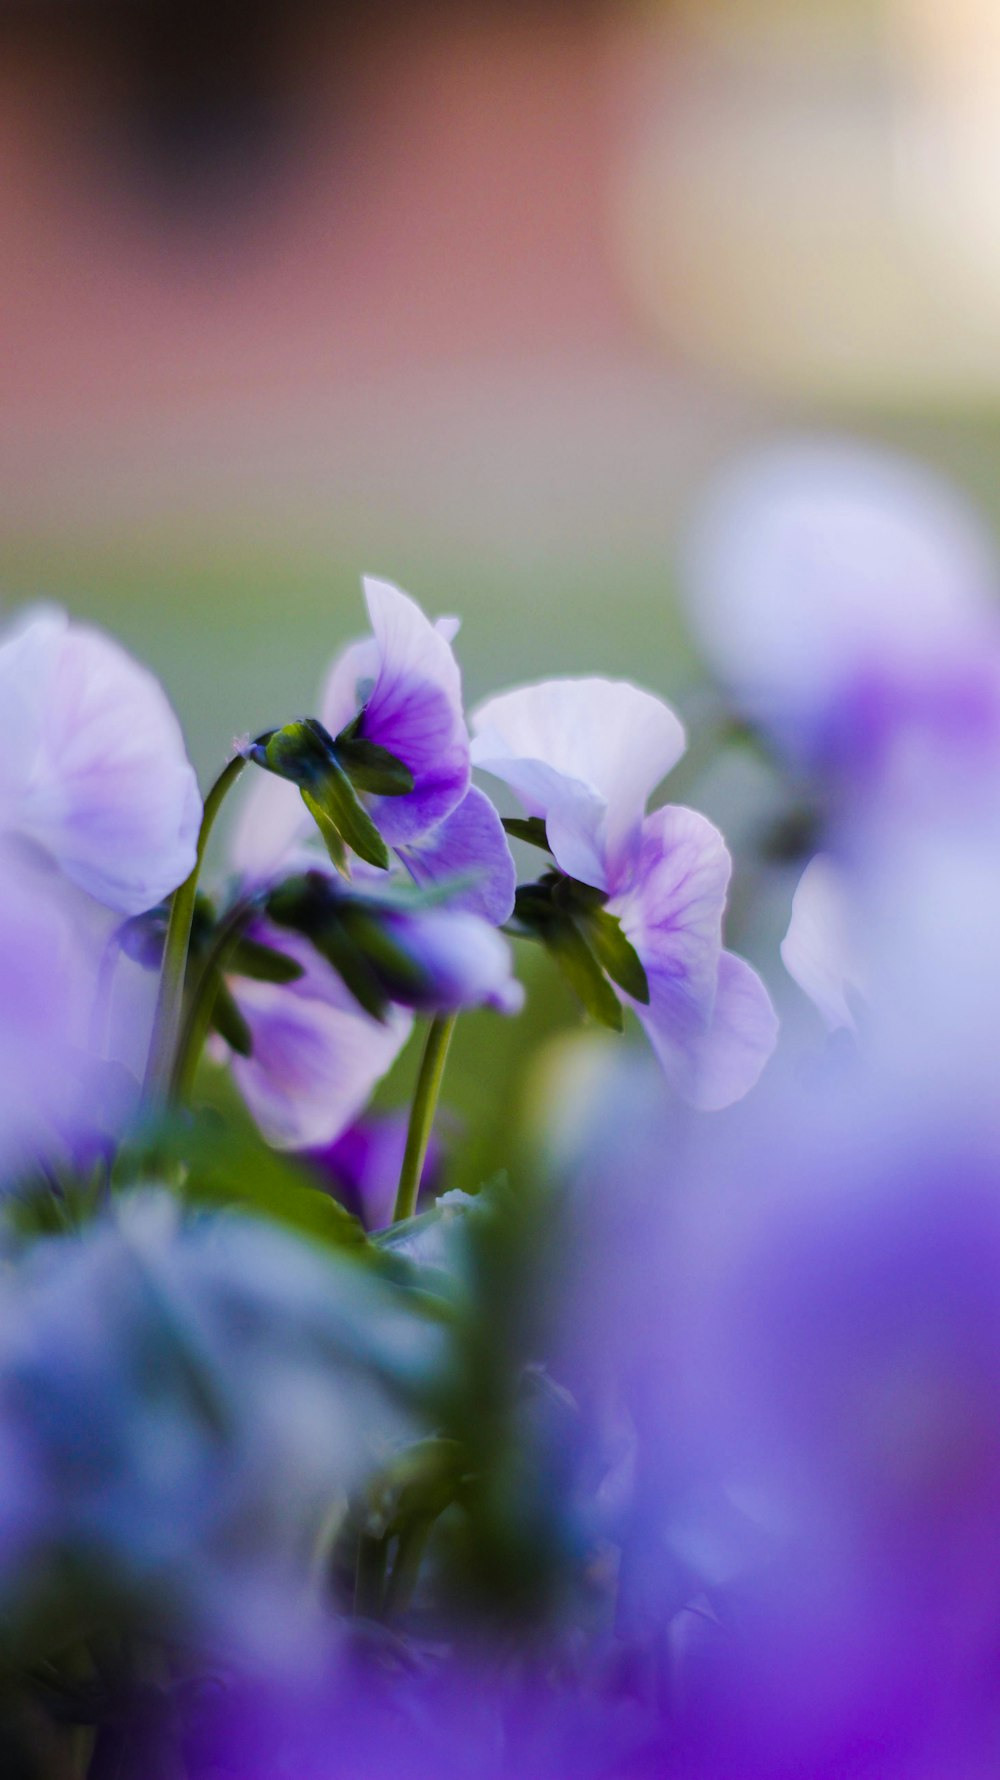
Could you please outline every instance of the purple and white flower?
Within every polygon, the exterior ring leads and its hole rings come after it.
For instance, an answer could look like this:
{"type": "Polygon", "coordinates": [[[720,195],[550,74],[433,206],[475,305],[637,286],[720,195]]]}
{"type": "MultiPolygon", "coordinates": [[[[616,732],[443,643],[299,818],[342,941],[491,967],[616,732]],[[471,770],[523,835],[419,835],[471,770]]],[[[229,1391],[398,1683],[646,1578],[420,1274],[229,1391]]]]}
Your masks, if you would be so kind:
{"type": "Polygon", "coordinates": [[[473,763],[509,784],[530,815],[544,819],[549,847],[562,872],[607,894],[606,910],[619,921],[645,969],[650,991],[649,1005],[631,1001],[673,1086],[698,1108],[719,1108],[741,1097],[754,1084],[775,1044],[777,1023],[767,992],[747,963],[722,949],[722,922],[731,863],[721,835],[706,818],[674,806],[645,815],[647,797],[684,752],[684,733],[672,710],[655,697],[628,684],[592,678],[538,683],[490,699],[474,715],[473,763]]]}
{"type": "MultiPolygon", "coordinates": [[[[451,646],[459,620],[445,617],[432,623],[408,595],[387,582],[366,576],[363,586],[374,635],[348,645],[331,664],[320,697],[320,716],[332,737],[357,722],[357,736],[387,750],[410,770],[414,788],[397,796],[363,797],[381,835],[419,885],[456,882],[451,905],[501,926],[512,912],[516,882],[515,868],[500,818],[487,797],[470,783],[470,743],[463,710],[460,672],[451,646]]],[[[269,777],[246,805],[236,842],[242,866],[264,876],[272,864],[286,867],[296,841],[304,842],[313,831],[294,785],[269,777]]]]}
{"type": "Polygon", "coordinates": [[[451,814],[464,797],[470,782],[469,744],[463,711],[460,672],[450,643],[459,626],[453,618],[432,623],[410,597],[388,582],[365,576],[363,584],[373,635],[347,647],[331,666],[322,695],[320,717],[333,737],[360,717],[358,736],[388,750],[412,772],[414,789],[398,797],[369,799],[372,815],[385,840],[392,846],[414,841],[451,814]]]}
{"type": "Polygon", "coordinates": [[[150,909],[183,880],[193,867],[202,808],[195,776],[187,759],[180,727],[156,679],[101,632],[73,623],[60,611],[45,609],[30,614],[0,642],[0,692],[8,738],[0,765],[0,831],[36,845],[75,884],[112,909],[129,916],[150,909]]]}

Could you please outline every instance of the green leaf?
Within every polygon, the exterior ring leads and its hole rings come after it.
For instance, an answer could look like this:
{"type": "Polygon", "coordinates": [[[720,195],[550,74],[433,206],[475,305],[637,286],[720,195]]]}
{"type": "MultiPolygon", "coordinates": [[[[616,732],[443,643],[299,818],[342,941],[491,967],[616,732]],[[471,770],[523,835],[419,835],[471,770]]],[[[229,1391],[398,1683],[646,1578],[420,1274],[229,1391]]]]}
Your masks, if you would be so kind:
{"type": "Polygon", "coordinates": [[[240,1207],[338,1249],[353,1251],[361,1258],[372,1254],[360,1223],[326,1192],[309,1184],[308,1174],[272,1150],[255,1134],[217,1125],[208,1115],[196,1120],[168,1124],[151,1133],[153,1151],[159,1161],[185,1164],[184,1199],[198,1204],[240,1207]]]}
{"type": "Polygon", "coordinates": [[[366,738],[342,735],[333,743],[336,758],[356,789],[380,796],[399,796],[414,790],[414,779],[411,770],[396,756],[386,749],[366,738]]]}
{"type": "Polygon", "coordinates": [[[546,851],[550,851],[544,819],[537,817],[524,818],[504,817],[501,822],[506,833],[513,838],[546,851]]]}
{"type": "Polygon", "coordinates": [[[620,1032],[625,1028],[622,1008],[599,963],[580,930],[571,917],[555,913],[540,930],[540,937],[588,1014],[601,1025],[620,1032]]]}
{"type": "Polygon", "coordinates": [[[609,977],[631,997],[644,1005],[648,1005],[650,998],[649,984],[645,969],[635,949],[622,930],[619,920],[604,909],[592,909],[577,916],[577,923],[583,932],[589,947],[609,977]]]}
{"type": "Polygon", "coordinates": [[[216,982],[212,1007],[211,1024],[232,1050],[242,1057],[251,1057],[253,1049],[252,1036],[248,1025],[226,985],[219,975],[216,982]]]}
{"type": "Polygon", "coordinates": [[[226,969],[233,974],[255,980],[277,984],[287,984],[299,980],[303,974],[303,966],[288,955],[247,937],[242,937],[236,941],[226,955],[226,969]]]}

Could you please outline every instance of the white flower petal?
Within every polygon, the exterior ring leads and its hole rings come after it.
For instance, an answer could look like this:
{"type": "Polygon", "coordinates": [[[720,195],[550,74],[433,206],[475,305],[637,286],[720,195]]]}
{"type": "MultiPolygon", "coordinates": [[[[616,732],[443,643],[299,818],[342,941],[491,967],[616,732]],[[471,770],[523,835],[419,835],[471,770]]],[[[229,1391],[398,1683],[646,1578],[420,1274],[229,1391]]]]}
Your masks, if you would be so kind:
{"type": "Polygon", "coordinates": [[[512,786],[529,813],[551,818],[571,849],[603,858],[604,870],[585,879],[602,887],[616,874],[621,858],[634,840],[650,793],[681,757],[685,744],[683,725],[663,701],[629,683],[593,677],[541,682],[517,688],[486,701],[473,716],[473,763],[512,786]]]}
{"type": "Polygon", "coordinates": [[[850,992],[861,997],[863,972],[850,937],[850,892],[848,883],[829,855],[817,854],[805,868],[793,897],[790,924],[780,948],[782,960],[789,974],[816,1007],[829,1030],[856,1029],[848,998],[850,992]]]}

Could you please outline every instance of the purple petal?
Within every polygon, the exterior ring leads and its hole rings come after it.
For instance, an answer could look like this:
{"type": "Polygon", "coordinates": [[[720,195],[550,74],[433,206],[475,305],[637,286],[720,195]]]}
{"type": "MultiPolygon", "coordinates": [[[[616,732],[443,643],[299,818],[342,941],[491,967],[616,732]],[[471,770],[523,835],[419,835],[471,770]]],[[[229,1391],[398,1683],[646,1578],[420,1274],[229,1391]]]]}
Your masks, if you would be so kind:
{"type": "MultiPolygon", "coordinates": [[[[367,1230],[383,1229],[391,1223],[405,1148],[408,1123],[406,1113],[363,1117],[338,1136],[332,1144],[305,1152],[303,1158],[329,1180],[338,1200],[357,1216],[367,1230]]],[[[432,1135],[422,1172],[418,1199],[436,1193],[443,1163],[440,1142],[432,1135]]]]}
{"type": "Polygon", "coordinates": [[[433,909],[427,911],[385,914],[384,919],[390,932],[427,979],[427,986],[414,998],[413,1005],[426,1012],[454,1012],[484,1004],[509,1015],[520,1011],[524,997],[523,987],[512,975],[510,947],[492,925],[475,915],[459,911],[433,909]]]}
{"type": "Polygon", "coordinates": [[[516,887],[516,870],[500,817],[486,795],[476,787],[471,787],[463,800],[444,821],[413,845],[397,850],[416,883],[425,886],[463,876],[476,880],[450,900],[449,907],[474,914],[499,927],[512,914],[516,887]]]}
{"type": "Polygon", "coordinates": [[[150,909],[188,875],[193,865],[202,804],[178,723],[156,679],[102,633],[70,623],[62,613],[42,613],[0,647],[0,700],[16,710],[30,692],[35,716],[20,734],[16,766],[0,769],[0,822],[39,844],[72,881],[107,906],[127,915],[150,909]]]}
{"type": "Polygon", "coordinates": [[[463,714],[460,673],[446,633],[431,622],[412,599],[391,584],[368,577],[364,585],[375,643],[353,645],[333,668],[323,701],[323,721],[334,735],[356,715],[360,701],[366,705],[360,734],[390,751],[410,769],[415,781],[413,791],[398,797],[367,799],[379,829],[390,845],[411,843],[450,814],[467,792],[470,773],[468,735],[463,714]]]}
{"type": "Polygon", "coordinates": [[[669,806],[649,816],[643,826],[641,848],[631,888],[608,903],[644,963],[651,992],[648,1006],[632,1002],[670,1082],[683,1097],[702,1109],[717,1109],[740,1097],[753,1085],[774,1045],[777,1026],[765,989],[748,965],[722,950],[721,931],[731,862],[721,835],[705,817],[684,808],[669,806]]]}
{"type": "Polygon", "coordinates": [[[686,739],[680,721],[663,701],[628,683],[592,677],[578,680],[552,680],[518,688],[485,702],[474,715],[473,762],[512,786],[529,813],[546,818],[554,854],[564,871],[606,889],[636,842],[648,795],[683,754],[686,739]]]}
{"type": "Polygon", "coordinates": [[[329,1143],[365,1106],[377,1081],[388,1071],[410,1033],[410,1016],[395,1009],[383,1025],[361,1011],[336,974],[306,943],[262,923],[255,936],[296,958],[304,966],[304,976],[288,986],[233,978],[229,986],[252,1033],[253,1051],[251,1058],[231,1057],[231,1069],[250,1110],[269,1142],[283,1148],[307,1148],[329,1143]]]}

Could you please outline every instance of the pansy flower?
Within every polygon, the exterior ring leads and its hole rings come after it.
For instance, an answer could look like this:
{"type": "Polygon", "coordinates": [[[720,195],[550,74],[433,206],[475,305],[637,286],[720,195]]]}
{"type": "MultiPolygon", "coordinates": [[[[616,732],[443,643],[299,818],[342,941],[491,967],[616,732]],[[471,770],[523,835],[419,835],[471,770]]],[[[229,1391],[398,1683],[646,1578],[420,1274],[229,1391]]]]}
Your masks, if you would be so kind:
{"type": "Polygon", "coordinates": [[[741,1097],[756,1080],[776,1041],[776,1020],[767,992],[749,965],[722,947],[722,922],[731,863],[722,837],[709,821],[692,810],[670,806],[645,815],[648,795],[684,752],[684,732],[676,717],[662,701],[626,683],[592,678],[544,682],[519,688],[487,701],[474,715],[473,762],[513,788],[529,816],[544,823],[545,841],[562,875],[595,891],[603,913],[617,923],[645,972],[646,1001],[620,969],[615,980],[620,997],[634,1007],[672,1084],[697,1107],[717,1109],[741,1097]]]}
{"type": "MultiPolygon", "coordinates": [[[[355,850],[372,863],[386,867],[390,847],[418,885],[455,882],[450,904],[500,926],[511,915],[516,873],[500,819],[489,800],[470,783],[470,748],[462,701],[460,672],[451,645],[459,624],[453,617],[431,622],[407,594],[385,581],[366,576],[363,584],[373,634],[347,646],[331,665],[320,698],[320,724],[311,723],[301,742],[309,760],[299,760],[296,737],[286,746],[290,731],[276,732],[253,747],[253,758],[294,783],[284,794],[272,794],[268,822],[287,844],[311,831],[293,785],[299,784],[328,841],[331,837],[319,793],[309,778],[331,769],[337,783],[337,798],[347,798],[349,821],[370,818],[377,833],[361,828],[355,850]]],[[[349,826],[339,837],[355,846],[349,826]]]]}

